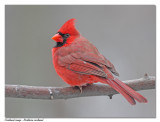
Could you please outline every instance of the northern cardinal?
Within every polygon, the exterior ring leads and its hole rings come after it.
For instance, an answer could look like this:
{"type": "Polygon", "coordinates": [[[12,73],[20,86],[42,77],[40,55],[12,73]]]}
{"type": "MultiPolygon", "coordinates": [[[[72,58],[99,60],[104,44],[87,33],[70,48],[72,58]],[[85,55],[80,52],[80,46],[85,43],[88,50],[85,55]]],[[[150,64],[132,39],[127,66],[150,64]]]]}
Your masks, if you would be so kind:
{"type": "Polygon", "coordinates": [[[75,27],[75,19],[73,18],[64,23],[64,24],[57,32],[52,38],[52,39],[56,41],[56,45],[52,50],[53,64],[58,75],[67,83],[71,86],[78,86],[82,92],[82,86],[89,84],[100,82],[106,84],[110,86],[118,92],[123,95],[130,104],[134,105],[136,104],[135,100],[136,100],[141,103],[147,103],[147,99],[119,80],[112,75],[112,73],[117,76],[119,76],[119,74],[116,70],[113,64],[101,54],[99,52],[95,46],[89,42],[86,38],[82,37],[78,31],[75,27]]]}

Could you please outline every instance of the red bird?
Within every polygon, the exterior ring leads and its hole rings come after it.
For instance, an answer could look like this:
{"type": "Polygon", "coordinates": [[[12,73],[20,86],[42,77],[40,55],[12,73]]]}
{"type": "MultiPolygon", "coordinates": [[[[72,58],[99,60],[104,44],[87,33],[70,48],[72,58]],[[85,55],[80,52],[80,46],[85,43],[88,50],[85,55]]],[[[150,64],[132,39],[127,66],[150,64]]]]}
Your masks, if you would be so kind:
{"type": "Polygon", "coordinates": [[[112,73],[115,75],[119,76],[119,74],[116,70],[113,64],[101,54],[99,52],[96,47],[92,44],[86,39],[80,35],[80,34],[76,29],[74,23],[75,25],[75,20],[74,18],[69,20],[58,30],[58,32],[51,38],[57,42],[57,44],[52,50],[53,64],[58,75],[67,83],[72,86],[78,86],[82,92],[82,86],[86,86],[85,85],[99,82],[110,85],[111,87],[124,96],[129,103],[133,105],[136,104],[135,100],[136,100],[141,103],[147,103],[147,99],[116,78],[114,77],[113,77],[112,73]]]}

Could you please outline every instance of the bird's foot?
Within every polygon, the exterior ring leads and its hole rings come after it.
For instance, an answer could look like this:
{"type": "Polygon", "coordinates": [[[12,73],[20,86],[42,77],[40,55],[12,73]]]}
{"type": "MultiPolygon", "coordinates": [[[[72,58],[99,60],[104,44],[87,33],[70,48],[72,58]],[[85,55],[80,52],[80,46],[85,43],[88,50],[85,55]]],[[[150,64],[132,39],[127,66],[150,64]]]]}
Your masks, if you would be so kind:
{"type": "Polygon", "coordinates": [[[80,90],[81,95],[82,93],[82,86],[78,86],[80,90]]]}
{"type": "Polygon", "coordinates": [[[80,91],[81,95],[83,90],[82,89],[83,86],[85,87],[93,84],[89,83],[87,84],[85,84],[82,86],[76,86],[74,87],[78,87],[80,91]]]}
{"type": "Polygon", "coordinates": [[[74,86],[74,88],[78,88],[80,91],[81,94],[82,92],[82,86],[74,86]]]}

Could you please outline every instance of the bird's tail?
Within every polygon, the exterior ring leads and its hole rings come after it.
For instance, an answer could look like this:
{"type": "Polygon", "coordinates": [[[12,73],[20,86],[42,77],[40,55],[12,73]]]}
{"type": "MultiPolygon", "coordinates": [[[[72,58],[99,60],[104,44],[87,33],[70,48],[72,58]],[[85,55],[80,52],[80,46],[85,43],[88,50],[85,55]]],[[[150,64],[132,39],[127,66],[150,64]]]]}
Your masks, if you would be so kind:
{"type": "Polygon", "coordinates": [[[119,79],[115,78],[114,80],[107,79],[107,83],[118,92],[123,95],[126,99],[131,105],[135,105],[136,104],[135,100],[136,100],[141,103],[147,103],[147,99],[140,94],[135,91],[131,88],[121,81],[119,79]]]}

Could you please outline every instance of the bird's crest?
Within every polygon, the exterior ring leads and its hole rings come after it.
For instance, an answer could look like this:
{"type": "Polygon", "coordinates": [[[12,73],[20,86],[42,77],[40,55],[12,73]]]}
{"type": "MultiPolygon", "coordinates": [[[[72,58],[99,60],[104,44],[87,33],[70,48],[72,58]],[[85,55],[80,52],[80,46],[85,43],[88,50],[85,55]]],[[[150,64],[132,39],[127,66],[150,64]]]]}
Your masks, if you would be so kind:
{"type": "Polygon", "coordinates": [[[73,18],[64,23],[62,27],[57,31],[60,32],[64,34],[68,33],[74,35],[79,35],[79,33],[75,27],[75,20],[77,19],[73,18]]]}

